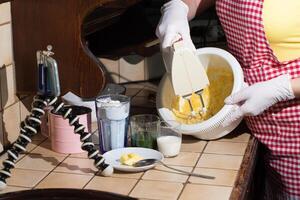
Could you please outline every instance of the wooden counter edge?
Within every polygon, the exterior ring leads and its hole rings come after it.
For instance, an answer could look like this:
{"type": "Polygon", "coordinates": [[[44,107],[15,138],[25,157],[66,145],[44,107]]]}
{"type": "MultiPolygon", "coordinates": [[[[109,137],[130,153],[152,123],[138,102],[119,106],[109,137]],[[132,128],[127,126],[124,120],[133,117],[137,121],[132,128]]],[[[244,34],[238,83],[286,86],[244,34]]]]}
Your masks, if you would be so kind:
{"type": "Polygon", "coordinates": [[[258,152],[259,143],[257,139],[255,137],[251,136],[248,143],[240,168],[237,175],[237,178],[233,187],[233,189],[231,193],[230,200],[243,200],[248,199],[249,196],[254,195],[248,193],[251,192],[251,187],[253,183],[254,175],[257,163],[259,151],[258,152]]]}

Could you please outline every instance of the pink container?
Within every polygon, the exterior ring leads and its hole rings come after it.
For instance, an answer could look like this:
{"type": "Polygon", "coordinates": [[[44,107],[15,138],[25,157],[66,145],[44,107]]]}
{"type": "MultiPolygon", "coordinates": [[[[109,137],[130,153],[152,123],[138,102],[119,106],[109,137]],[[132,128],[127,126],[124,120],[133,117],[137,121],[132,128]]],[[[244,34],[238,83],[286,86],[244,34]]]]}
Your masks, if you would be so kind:
{"type": "MultiPolygon", "coordinates": [[[[68,154],[71,153],[80,153],[84,152],[81,148],[81,143],[79,134],[75,134],[74,131],[74,127],[69,125],[69,121],[68,119],[64,119],[61,115],[53,114],[51,110],[48,117],[49,121],[49,130],[51,138],[51,146],[52,150],[56,152],[68,154]]],[[[79,116],[79,122],[85,126],[87,128],[83,129],[87,132],[91,132],[91,109],[86,107],[78,106],[70,106],[72,109],[73,113],[79,116]]]]}

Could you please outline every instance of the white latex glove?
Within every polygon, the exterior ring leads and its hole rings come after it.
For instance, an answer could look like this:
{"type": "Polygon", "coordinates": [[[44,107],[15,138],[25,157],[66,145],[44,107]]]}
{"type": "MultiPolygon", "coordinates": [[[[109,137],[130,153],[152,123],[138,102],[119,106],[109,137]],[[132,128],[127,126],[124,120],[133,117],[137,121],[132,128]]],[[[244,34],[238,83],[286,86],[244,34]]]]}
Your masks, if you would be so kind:
{"type": "Polygon", "coordinates": [[[288,100],[295,98],[291,85],[290,78],[289,74],[285,74],[264,82],[260,82],[247,87],[236,93],[230,96],[225,99],[225,104],[236,105],[239,107],[223,122],[222,126],[226,126],[243,116],[254,116],[260,114],[271,106],[278,102],[288,100]]]}
{"type": "Polygon", "coordinates": [[[165,4],[164,4],[162,8],[161,7],[162,16],[158,25],[156,29],[156,34],[160,41],[162,50],[164,50],[168,47],[173,46],[171,45],[181,37],[186,47],[187,47],[195,51],[196,49],[191,39],[190,32],[190,30],[188,20],[188,13],[189,9],[188,7],[183,1],[179,0],[172,0],[165,4]]]}

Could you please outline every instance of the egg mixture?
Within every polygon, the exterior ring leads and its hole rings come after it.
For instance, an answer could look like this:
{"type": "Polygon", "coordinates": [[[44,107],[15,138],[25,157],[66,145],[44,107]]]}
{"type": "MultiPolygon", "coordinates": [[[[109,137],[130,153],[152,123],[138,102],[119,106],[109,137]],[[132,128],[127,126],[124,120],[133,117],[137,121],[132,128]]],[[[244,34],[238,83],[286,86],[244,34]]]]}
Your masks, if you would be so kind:
{"type": "Polygon", "coordinates": [[[180,96],[174,96],[172,103],[172,110],[174,114],[177,121],[181,123],[188,124],[194,124],[208,119],[216,114],[224,105],[224,99],[229,96],[232,90],[233,86],[233,74],[231,69],[223,67],[209,67],[207,70],[207,75],[211,84],[203,90],[202,95],[205,107],[206,107],[206,112],[201,112],[202,106],[200,96],[194,93],[190,96],[190,100],[191,106],[189,104],[188,100],[180,96]]]}

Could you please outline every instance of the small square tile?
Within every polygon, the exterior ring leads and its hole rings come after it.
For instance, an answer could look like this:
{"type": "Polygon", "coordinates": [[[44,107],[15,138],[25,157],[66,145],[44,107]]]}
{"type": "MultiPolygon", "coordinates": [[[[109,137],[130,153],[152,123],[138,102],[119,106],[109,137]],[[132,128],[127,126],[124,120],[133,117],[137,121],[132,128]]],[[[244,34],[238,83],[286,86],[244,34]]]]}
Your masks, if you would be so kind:
{"type": "Polygon", "coordinates": [[[119,64],[119,60],[114,60],[103,58],[99,58],[100,62],[103,64],[105,69],[107,70],[108,74],[107,74],[111,80],[109,81],[113,81],[115,83],[119,83],[120,81],[120,75],[119,64]]]}
{"type": "Polygon", "coordinates": [[[198,139],[183,139],[182,142],[181,148],[181,152],[197,152],[201,153],[206,145],[207,143],[206,141],[202,141],[198,139]]]}
{"type": "MultiPolygon", "coordinates": [[[[1,43],[0,50],[0,66],[5,65],[7,66],[12,64],[13,63],[13,59],[12,42],[12,38],[11,23],[9,23],[0,26],[0,45],[1,43]]],[[[3,93],[3,90],[2,91],[3,93]]]]}
{"type": "Polygon", "coordinates": [[[104,177],[96,176],[86,185],[85,189],[91,189],[104,191],[121,194],[124,195],[128,195],[137,182],[139,180],[133,179],[118,178],[108,177],[104,177]]]}
{"type": "Polygon", "coordinates": [[[120,74],[120,83],[128,82],[133,81],[138,81],[145,80],[144,73],[144,58],[140,56],[136,55],[131,55],[123,57],[119,60],[120,74]]]}
{"type": "Polygon", "coordinates": [[[211,168],[222,169],[226,169],[239,170],[240,166],[242,162],[243,156],[226,155],[208,154],[202,154],[197,164],[197,167],[211,168]]]}
{"type": "Polygon", "coordinates": [[[247,143],[249,140],[251,135],[248,133],[244,133],[240,134],[231,134],[227,135],[224,137],[216,141],[221,142],[243,142],[247,143]]]}
{"type": "Polygon", "coordinates": [[[11,186],[7,186],[4,190],[0,191],[0,194],[2,194],[11,192],[15,192],[25,190],[31,190],[31,188],[21,187],[11,186]]]}
{"type": "Polygon", "coordinates": [[[194,173],[198,173],[201,174],[215,177],[215,179],[206,179],[198,177],[192,176],[189,178],[189,182],[192,183],[202,184],[209,185],[232,186],[231,187],[233,186],[237,175],[237,171],[235,170],[228,170],[218,169],[200,168],[195,168],[194,173]]]}
{"type": "Polygon", "coordinates": [[[75,158],[67,158],[53,171],[58,172],[73,173],[94,175],[98,170],[94,167],[93,160],[89,159],[75,158]]]}
{"type": "Polygon", "coordinates": [[[204,150],[204,153],[208,153],[221,154],[240,155],[244,155],[247,145],[247,143],[239,143],[225,142],[209,141],[207,145],[204,150]]]}
{"type": "Polygon", "coordinates": [[[51,150],[51,142],[50,140],[46,140],[43,142],[36,148],[32,151],[32,154],[41,154],[39,155],[51,157],[52,156],[56,157],[61,156],[61,157],[65,157],[69,154],[64,154],[55,152],[51,150]]]}
{"type": "Polygon", "coordinates": [[[195,166],[200,155],[200,153],[184,152],[180,152],[179,155],[173,158],[165,158],[164,161],[166,164],[180,166],[191,166],[191,167],[195,166]]]}
{"type": "Polygon", "coordinates": [[[60,162],[64,160],[64,157],[58,156],[57,157],[44,155],[38,154],[28,154],[17,163],[16,168],[24,169],[39,170],[46,171],[50,171],[54,169],[60,162]]]}
{"type": "Polygon", "coordinates": [[[45,171],[28,170],[22,169],[18,169],[16,168],[11,171],[12,172],[12,176],[8,179],[7,180],[7,184],[13,186],[32,187],[33,187],[37,184],[45,177],[46,177],[49,172],[45,171]]]}
{"type": "Polygon", "coordinates": [[[164,182],[160,181],[155,181],[141,180],[135,187],[131,193],[130,194],[131,197],[140,198],[146,198],[161,200],[161,199],[170,200],[176,200],[178,197],[183,187],[183,184],[181,183],[164,182]]]}
{"type": "MultiPolygon", "coordinates": [[[[174,170],[167,168],[161,165],[158,165],[153,169],[146,171],[142,178],[144,180],[154,180],[163,181],[176,182],[185,183],[188,178],[188,175],[183,174],[174,170]]],[[[187,167],[171,166],[177,169],[182,170],[189,172],[193,171],[192,170],[192,167],[187,167]]]]}
{"type": "MultiPolygon", "coordinates": [[[[1,94],[2,108],[6,108],[12,105],[16,102],[18,101],[18,99],[16,95],[16,87],[15,72],[15,68],[12,64],[1,69],[0,70],[0,74],[1,80],[0,78],[1,84],[1,94]]],[[[19,113],[18,118],[20,118],[20,114],[19,113]]],[[[0,54],[1,56],[1,51],[0,54]]],[[[1,25],[0,27],[1,29],[1,25]]],[[[0,35],[1,37],[1,33],[0,35]]],[[[0,62],[1,64],[1,60],[0,62]]]]}
{"type": "Polygon", "coordinates": [[[4,3],[0,4],[0,24],[6,23],[11,21],[11,9],[10,2],[6,2],[8,3],[4,3]]]}
{"type": "Polygon", "coordinates": [[[200,200],[198,199],[205,200],[228,200],[230,196],[232,189],[231,187],[218,186],[204,185],[187,184],[183,191],[183,192],[180,197],[179,200],[200,200]]]}
{"type": "Polygon", "coordinates": [[[52,172],[52,173],[47,176],[47,177],[36,186],[36,188],[78,188],[78,189],[82,188],[91,180],[92,176],[86,175],[76,174],[60,173],[52,172]]]}
{"type": "Polygon", "coordinates": [[[4,108],[3,115],[3,141],[4,143],[2,144],[8,145],[12,143],[18,138],[20,130],[20,115],[19,102],[16,103],[5,109],[4,108]]]}
{"type": "Polygon", "coordinates": [[[88,153],[87,152],[83,152],[83,153],[72,154],[71,153],[69,157],[76,158],[88,158],[88,153]]]}

